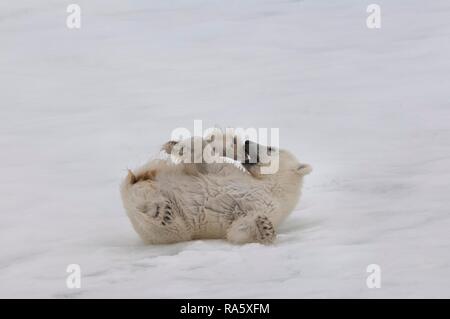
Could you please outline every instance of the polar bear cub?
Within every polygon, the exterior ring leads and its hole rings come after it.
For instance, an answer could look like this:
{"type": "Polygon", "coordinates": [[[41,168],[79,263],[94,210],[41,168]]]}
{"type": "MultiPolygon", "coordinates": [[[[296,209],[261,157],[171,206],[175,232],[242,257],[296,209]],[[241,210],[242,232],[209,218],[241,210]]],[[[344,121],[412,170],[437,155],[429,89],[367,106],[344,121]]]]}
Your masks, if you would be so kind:
{"type": "MultiPolygon", "coordinates": [[[[164,244],[197,239],[212,239],[222,238],[236,244],[255,242],[269,245],[275,241],[277,225],[293,211],[299,199],[304,176],[312,171],[308,164],[301,164],[290,152],[281,149],[269,148],[246,140],[243,155],[245,171],[230,163],[183,163],[175,164],[168,160],[154,160],[128,174],[121,186],[121,193],[124,207],[135,230],[147,244],[164,244]],[[276,154],[279,161],[278,171],[272,174],[263,174],[262,171],[267,164],[258,161],[250,149],[259,149],[276,154]]],[[[168,153],[182,155],[189,154],[194,159],[188,146],[195,142],[195,141],[167,142],[162,148],[168,153]]],[[[210,146],[213,140],[201,140],[202,150],[210,146]]],[[[222,148],[224,154],[229,145],[222,148]]],[[[234,144],[241,143],[235,138],[234,144]]]]}

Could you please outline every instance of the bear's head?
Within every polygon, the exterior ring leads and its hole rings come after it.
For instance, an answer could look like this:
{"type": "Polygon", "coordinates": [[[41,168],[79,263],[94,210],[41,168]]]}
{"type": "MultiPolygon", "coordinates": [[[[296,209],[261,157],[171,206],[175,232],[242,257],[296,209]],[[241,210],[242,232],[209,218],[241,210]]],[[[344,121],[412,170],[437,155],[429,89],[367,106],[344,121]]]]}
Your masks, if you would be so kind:
{"type": "Polygon", "coordinates": [[[245,155],[245,161],[242,163],[249,173],[255,177],[260,178],[267,178],[282,177],[282,178],[295,181],[297,179],[300,181],[302,177],[308,174],[312,171],[312,167],[308,164],[300,163],[294,155],[288,151],[274,147],[266,146],[250,141],[245,141],[244,153],[245,155]]]}

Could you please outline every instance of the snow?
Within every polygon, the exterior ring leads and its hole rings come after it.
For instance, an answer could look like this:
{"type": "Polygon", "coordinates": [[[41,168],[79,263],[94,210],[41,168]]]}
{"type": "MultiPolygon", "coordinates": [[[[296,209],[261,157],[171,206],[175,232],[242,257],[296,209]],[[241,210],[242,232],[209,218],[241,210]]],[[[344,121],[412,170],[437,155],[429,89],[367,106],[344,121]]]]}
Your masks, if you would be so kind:
{"type": "Polygon", "coordinates": [[[65,26],[67,2],[45,0],[0,2],[0,153],[0,297],[87,298],[113,297],[136,298],[301,298],[354,297],[359,298],[450,297],[450,102],[449,98],[450,78],[450,4],[447,0],[424,1],[414,0],[376,1],[381,7],[382,29],[367,29],[366,22],[368,1],[311,1],[242,0],[226,1],[183,0],[175,1],[115,0],[77,1],[83,11],[80,30],[70,30],[65,26]],[[192,129],[195,118],[203,121],[203,126],[280,128],[280,144],[314,167],[313,173],[305,178],[304,194],[298,207],[280,229],[278,242],[270,248],[256,244],[234,246],[220,240],[196,241],[165,246],[144,246],[134,232],[121,205],[118,186],[128,167],[135,167],[155,155],[176,126],[192,129]],[[66,266],[73,263],[82,266],[81,289],[66,288],[66,266]],[[380,265],[382,288],[369,289],[366,284],[368,264],[380,265]]]}

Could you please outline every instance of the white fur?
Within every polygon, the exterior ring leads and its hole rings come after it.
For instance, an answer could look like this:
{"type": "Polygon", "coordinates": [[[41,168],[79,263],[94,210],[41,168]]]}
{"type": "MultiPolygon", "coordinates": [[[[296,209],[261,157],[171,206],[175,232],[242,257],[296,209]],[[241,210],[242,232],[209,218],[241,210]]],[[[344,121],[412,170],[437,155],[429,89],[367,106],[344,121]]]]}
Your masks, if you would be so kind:
{"type": "Polygon", "coordinates": [[[292,154],[284,150],[279,150],[280,166],[277,173],[269,175],[260,175],[261,167],[257,164],[246,167],[251,174],[245,173],[233,164],[207,164],[207,170],[196,170],[186,164],[175,165],[167,160],[154,160],[127,176],[121,186],[122,200],[127,213],[136,231],[146,243],[155,244],[171,243],[203,238],[223,238],[233,243],[261,242],[265,244],[272,243],[276,237],[275,230],[279,224],[295,207],[299,199],[303,176],[311,171],[311,166],[300,164],[292,154]],[[151,171],[150,178],[140,180],[139,176],[151,171]]]}

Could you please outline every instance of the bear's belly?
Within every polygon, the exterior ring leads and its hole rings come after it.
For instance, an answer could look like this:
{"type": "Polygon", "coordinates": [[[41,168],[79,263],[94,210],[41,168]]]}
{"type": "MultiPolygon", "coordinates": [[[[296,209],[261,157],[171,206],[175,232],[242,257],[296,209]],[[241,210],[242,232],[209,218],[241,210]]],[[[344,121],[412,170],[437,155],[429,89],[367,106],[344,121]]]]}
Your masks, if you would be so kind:
{"type": "Polygon", "coordinates": [[[234,217],[228,213],[224,212],[219,212],[205,208],[199,221],[192,239],[221,239],[225,238],[228,229],[234,219],[234,217]]]}

